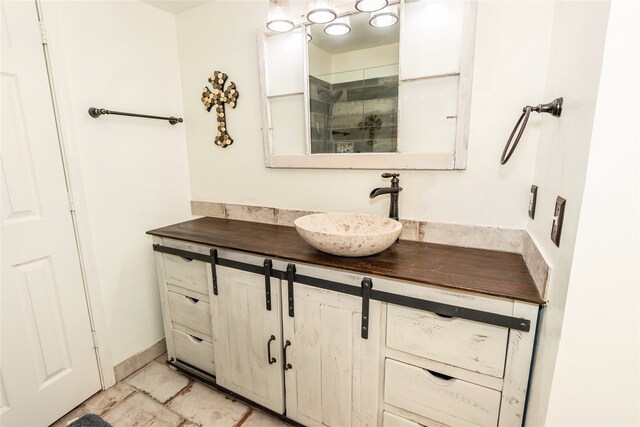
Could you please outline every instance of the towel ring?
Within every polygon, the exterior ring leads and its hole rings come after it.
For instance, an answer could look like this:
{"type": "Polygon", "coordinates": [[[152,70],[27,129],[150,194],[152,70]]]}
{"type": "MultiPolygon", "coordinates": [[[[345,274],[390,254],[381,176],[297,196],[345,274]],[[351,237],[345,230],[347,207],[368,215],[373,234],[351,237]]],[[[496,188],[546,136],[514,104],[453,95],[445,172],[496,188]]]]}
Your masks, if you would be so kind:
{"type": "Polygon", "coordinates": [[[509,137],[509,138],[502,153],[500,162],[502,166],[507,163],[515,150],[526,127],[531,111],[534,111],[538,113],[548,113],[555,117],[560,117],[562,112],[563,98],[560,97],[547,104],[541,104],[535,107],[529,106],[525,106],[522,113],[509,137]],[[516,133],[518,130],[516,138],[511,147],[513,138],[516,133]]]}

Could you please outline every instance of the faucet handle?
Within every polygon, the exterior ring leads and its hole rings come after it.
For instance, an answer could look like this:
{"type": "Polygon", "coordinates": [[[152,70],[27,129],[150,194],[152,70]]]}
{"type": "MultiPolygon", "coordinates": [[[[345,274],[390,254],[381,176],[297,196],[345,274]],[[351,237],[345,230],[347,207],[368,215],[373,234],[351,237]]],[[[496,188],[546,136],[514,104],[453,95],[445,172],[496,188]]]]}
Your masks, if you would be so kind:
{"type": "Polygon", "coordinates": [[[383,173],[381,176],[384,178],[396,178],[401,175],[398,173],[383,173]]]}

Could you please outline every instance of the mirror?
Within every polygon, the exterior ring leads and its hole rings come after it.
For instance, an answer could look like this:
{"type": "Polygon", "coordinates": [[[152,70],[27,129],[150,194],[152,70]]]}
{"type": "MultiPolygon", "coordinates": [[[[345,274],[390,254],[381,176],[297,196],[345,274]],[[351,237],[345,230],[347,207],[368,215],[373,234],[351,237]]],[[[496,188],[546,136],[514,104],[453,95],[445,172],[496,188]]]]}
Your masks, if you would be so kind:
{"type": "Polygon", "coordinates": [[[352,29],[345,35],[330,35],[326,33],[324,25],[314,24],[306,27],[311,39],[308,43],[308,77],[310,121],[310,154],[336,153],[340,154],[376,152],[391,153],[397,152],[399,53],[400,22],[384,27],[375,27],[369,24],[370,13],[353,13],[345,18],[352,29]]]}
{"type": "Polygon", "coordinates": [[[341,10],[335,23],[349,18],[350,31],[341,36],[325,34],[325,25],[304,22],[288,33],[271,33],[260,30],[258,36],[260,51],[263,134],[266,166],[278,168],[397,169],[466,169],[477,0],[405,0],[391,4],[398,11],[398,23],[385,28],[375,28],[370,25],[371,14],[355,12],[351,1],[348,9],[341,10]]]}

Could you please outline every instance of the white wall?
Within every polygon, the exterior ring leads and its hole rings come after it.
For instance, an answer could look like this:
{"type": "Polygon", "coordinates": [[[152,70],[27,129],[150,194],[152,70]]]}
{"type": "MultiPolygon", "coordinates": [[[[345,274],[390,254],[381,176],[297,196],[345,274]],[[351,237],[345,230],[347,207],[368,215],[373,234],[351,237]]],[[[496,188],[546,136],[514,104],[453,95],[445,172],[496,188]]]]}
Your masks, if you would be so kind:
{"type": "Polygon", "coordinates": [[[613,0],[611,5],[600,85],[598,92],[585,186],[558,355],[550,396],[550,404],[546,423],[550,426],[640,426],[640,319],[639,315],[640,303],[640,173],[640,129],[638,125],[640,90],[640,2],[613,0]]]}
{"type": "MultiPolygon", "coordinates": [[[[388,200],[384,198],[368,199],[371,189],[385,184],[378,171],[269,169],[264,167],[256,38],[256,30],[265,26],[267,10],[267,1],[248,2],[217,1],[189,10],[177,16],[177,24],[192,194],[192,200],[212,201],[319,211],[337,210],[387,214],[388,200]],[[227,109],[228,130],[235,142],[225,150],[214,145],[216,119],[201,106],[200,95],[212,70],[223,70],[238,87],[240,98],[235,110],[227,109]]],[[[540,122],[539,117],[533,117],[516,153],[506,168],[499,165],[501,151],[523,105],[543,101],[553,10],[552,2],[479,2],[478,13],[468,164],[467,171],[401,171],[400,216],[411,219],[524,228],[540,122]]]]}
{"type": "Polygon", "coordinates": [[[332,67],[332,72],[335,73],[354,70],[359,70],[365,68],[370,68],[399,63],[399,44],[395,43],[372,48],[358,50],[337,54],[331,55],[332,67]]]}
{"type": "Polygon", "coordinates": [[[526,228],[551,266],[547,296],[549,303],[545,309],[540,330],[540,338],[534,366],[526,424],[533,426],[544,425],[545,418],[560,336],[582,201],[603,52],[608,16],[609,2],[599,1],[556,1],[555,6],[551,48],[544,101],[548,102],[559,96],[564,96],[564,107],[560,119],[547,115],[541,118],[542,124],[539,138],[535,172],[533,183],[539,186],[535,221],[528,219],[526,228]],[[557,195],[567,199],[560,247],[556,247],[549,238],[555,202],[557,195]]]}
{"type": "Polygon", "coordinates": [[[165,116],[182,116],[182,103],[174,16],[137,1],[47,2],[45,19],[50,30],[50,43],[66,143],[71,149],[72,169],[81,226],[80,230],[87,262],[89,280],[98,283],[108,329],[112,360],[114,365],[155,343],[164,337],[151,239],[144,234],[147,230],[190,218],[188,176],[184,125],[171,126],[168,122],[115,116],[89,117],[87,111],[90,106],[165,116]]]}
{"type": "Polygon", "coordinates": [[[309,74],[315,76],[329,74],[332,72],[331,67],[331,56],[329,53],[313,44],[314,43],[308,43],[309,70],[309,74]]]}

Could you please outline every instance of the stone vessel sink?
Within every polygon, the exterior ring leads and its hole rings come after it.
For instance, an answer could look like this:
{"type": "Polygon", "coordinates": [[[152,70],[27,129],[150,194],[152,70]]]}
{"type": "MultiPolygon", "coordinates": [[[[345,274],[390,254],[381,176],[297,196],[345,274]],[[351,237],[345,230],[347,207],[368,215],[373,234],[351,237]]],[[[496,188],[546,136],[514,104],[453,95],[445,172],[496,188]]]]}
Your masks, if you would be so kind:
{"type": "Polygon", "coordinates": [[[373,215],[352,213],[318,213],[304,216],[296,219],[294,223],[298,233],[305,241],[318,250],[338,256],[351,257],[363,257],[379,253],[391,246],[397,240],[403,226],[398,221],[385,217],[373,215]]]}

